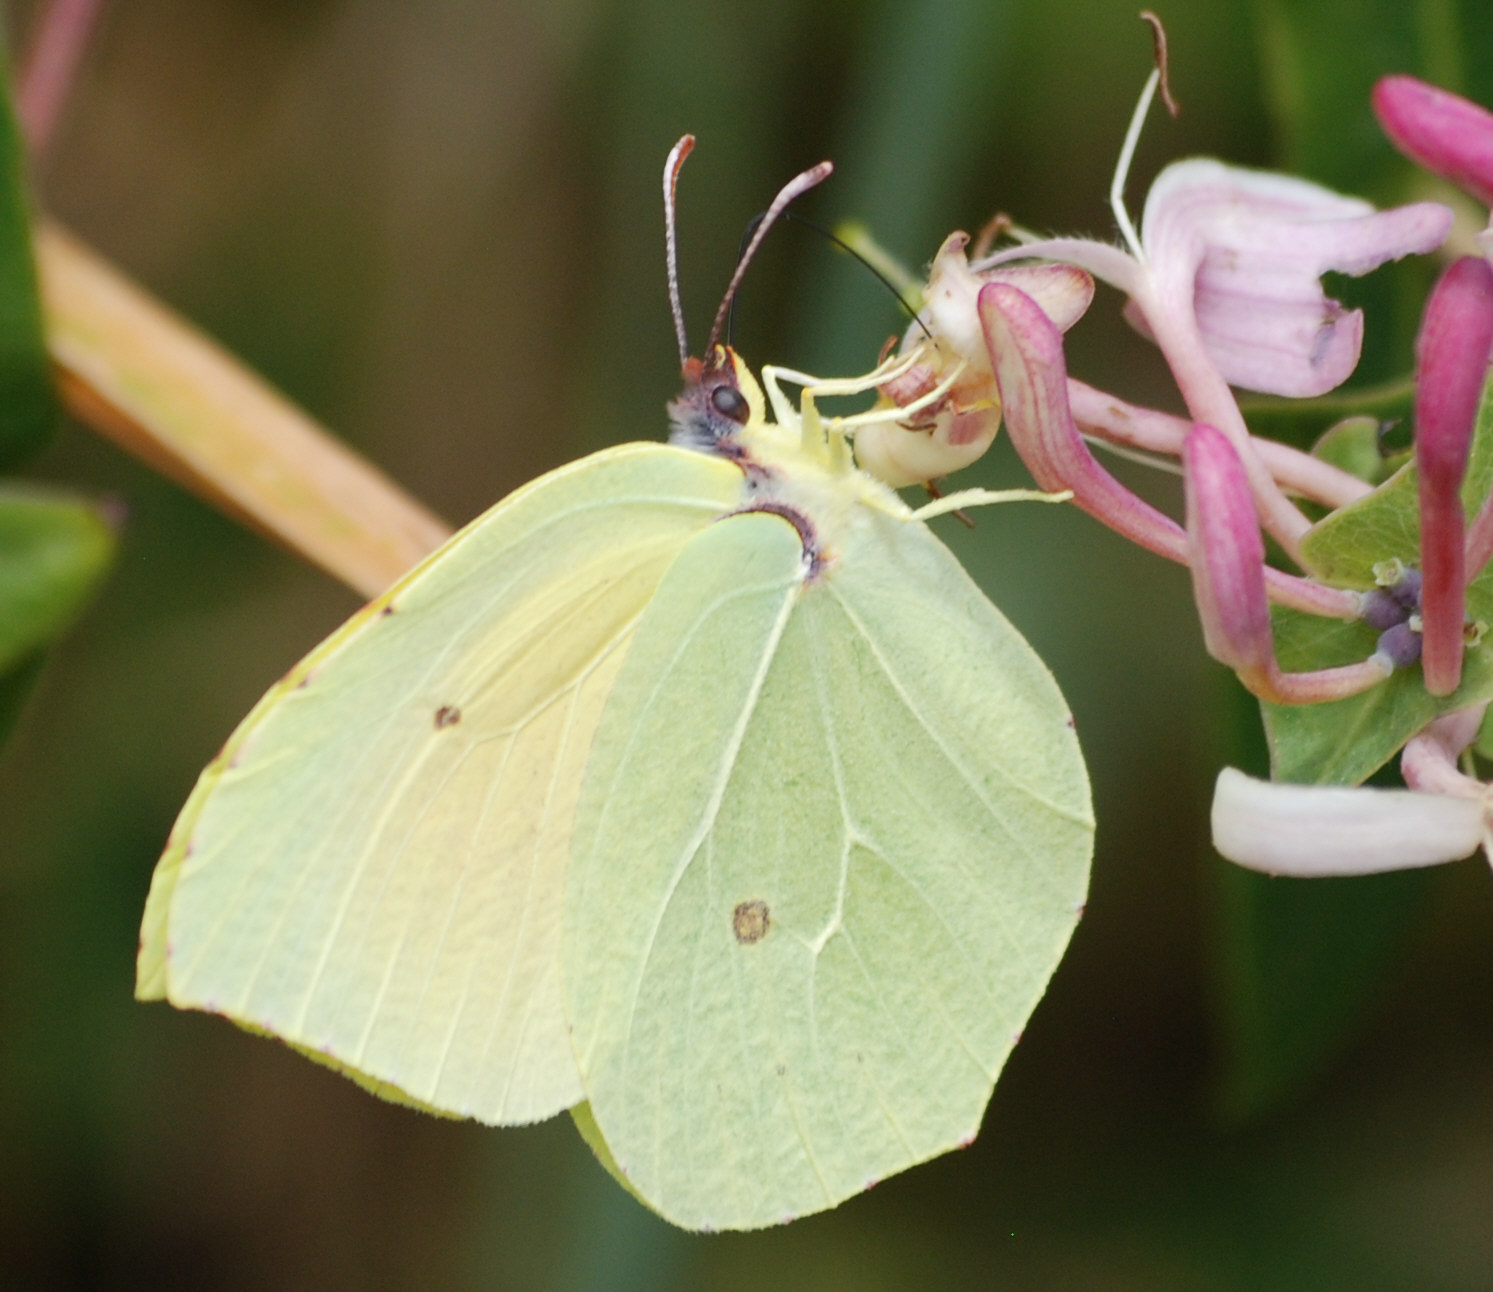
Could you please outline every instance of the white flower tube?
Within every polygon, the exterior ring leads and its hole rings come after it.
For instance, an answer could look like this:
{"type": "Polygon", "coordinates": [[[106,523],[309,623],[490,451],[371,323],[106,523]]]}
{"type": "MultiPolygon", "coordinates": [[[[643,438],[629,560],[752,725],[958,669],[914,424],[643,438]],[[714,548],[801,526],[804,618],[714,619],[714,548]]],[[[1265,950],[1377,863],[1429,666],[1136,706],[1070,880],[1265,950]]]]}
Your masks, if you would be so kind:
{"type": "Polygon", "coordinates": [[[1242,866],[1270,874],[1310,877],[1368,874],[1433,865],[1469,856],[1485,839],[1483,800],[1396,789],[1285,784],[1257,780],[1229,767],[1218,775],[1211,817],[1214,846],[1222,856],[1242,866]]]}

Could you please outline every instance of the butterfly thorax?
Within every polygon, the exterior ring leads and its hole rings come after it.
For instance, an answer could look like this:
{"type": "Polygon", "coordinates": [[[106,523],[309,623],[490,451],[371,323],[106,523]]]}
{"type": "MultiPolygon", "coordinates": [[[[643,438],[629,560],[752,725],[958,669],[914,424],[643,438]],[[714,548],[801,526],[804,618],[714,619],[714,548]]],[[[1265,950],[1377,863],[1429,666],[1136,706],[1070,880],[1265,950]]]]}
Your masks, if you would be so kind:
{"type": "Polygon", "coordinates": [[[717,347],[706,361],[691,359],[684,369],[685,387],[669,407],[672,445],[728,458],[740,466],[744,474],[739,512],[771,511],[793,524],[803,539],[806,557],[816,575],[831,569],[851,529],[871,522],[870,512],[905,518],[908,510],[892,491],[855,467],[849,453],[831,454],[817,416],[808,435],[802,417],[793,417],[788,425],[768,420],[762,388],[739,356],[728,347],[717,347]]]}

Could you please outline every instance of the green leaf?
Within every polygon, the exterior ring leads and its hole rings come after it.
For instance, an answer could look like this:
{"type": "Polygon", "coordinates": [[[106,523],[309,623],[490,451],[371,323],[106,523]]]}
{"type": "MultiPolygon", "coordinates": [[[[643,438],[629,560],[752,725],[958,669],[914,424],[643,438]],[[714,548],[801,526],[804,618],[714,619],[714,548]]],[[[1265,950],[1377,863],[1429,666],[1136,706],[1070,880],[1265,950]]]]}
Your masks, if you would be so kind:
{"type": "Polygon", "coordinates": [[[0,489],[0,676],[10,674],[55,637],[71,622],[95,587],[108,564],[114,545],[114,533],[97,507],[87,501],[12,485],[0,489]]]}
{"type": "Polygon", "coordinates": [[[1358,415],[1346,418],[1330,427],[1313,446],[1312,455],[1371,484],[1382,484],[1392,471],[1380,448],[1380,420],[1372,416],[1358,415]]]}
{"type": "Polygon", "coordinates": [[[0,48],[0,470],[28,457],[44,441],[58,413],[49,368],[31,234],[31,208],[25,180],[25,152],[8,91],[8,74],[0,48]]]}

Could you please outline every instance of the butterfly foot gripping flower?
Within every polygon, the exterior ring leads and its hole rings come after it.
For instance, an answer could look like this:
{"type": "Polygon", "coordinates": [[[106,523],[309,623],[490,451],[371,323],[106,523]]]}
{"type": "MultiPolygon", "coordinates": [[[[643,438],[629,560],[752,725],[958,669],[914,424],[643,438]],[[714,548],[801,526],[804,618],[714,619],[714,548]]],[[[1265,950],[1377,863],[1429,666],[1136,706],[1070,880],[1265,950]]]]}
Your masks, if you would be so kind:
{"type": "Polygon", "coordinates": [[[970,465],[988,450],[1001,425],[1001,406],[975,308],[980,288],[997,280],[1025,291],[1062,332],[1080,319],[1092,301],[1094,279],[1082,269],[1062,264],[1023,265],[977,274],[970,269],[966,252],[968,235],[958,231],[945,240],[933,262],[924,295],[925,306],[905,334],[901,352],[911,365],[880,387],[882,396],[905,413],[900,419],[882,421],[859,432],[855,442],[857,460],[866,471],[894,487],[930,482],[970,465]],[[935,401],[928,398],[935,390],[942,391],[935,401]]]}

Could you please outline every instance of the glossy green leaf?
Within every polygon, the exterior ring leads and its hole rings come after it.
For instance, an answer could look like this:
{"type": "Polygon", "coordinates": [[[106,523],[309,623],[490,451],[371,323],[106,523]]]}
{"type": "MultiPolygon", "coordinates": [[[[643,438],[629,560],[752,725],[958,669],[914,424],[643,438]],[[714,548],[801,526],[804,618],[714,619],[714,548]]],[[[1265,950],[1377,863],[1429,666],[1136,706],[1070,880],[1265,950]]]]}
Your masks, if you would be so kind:
{"type": "Polygon", "coordinates": [[[113,532],[95,505],[68,496],[12,487],[0,488],[0,673],[7,673],[59,634],[76,615],[107,566],[114,544],[113,532]]]}
{"type": "Polygon", "coordinates": [[[31,236],[31,206],[25,178],[26,155],[8,92],[8,77],[0,49],[0,470],[28,457],[42,443],[56,418],[57,406],[49,370],[31,236]]]}

